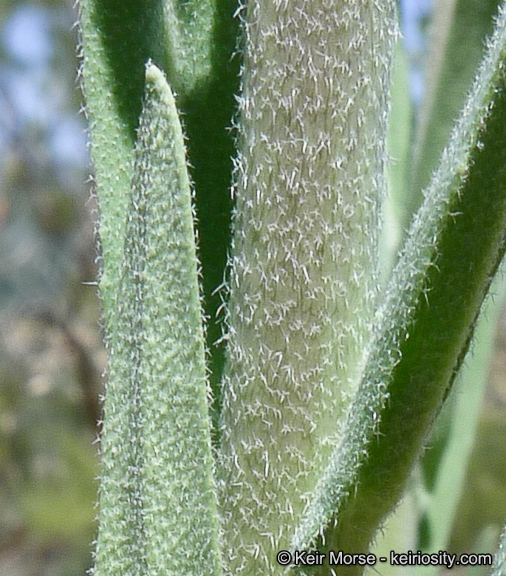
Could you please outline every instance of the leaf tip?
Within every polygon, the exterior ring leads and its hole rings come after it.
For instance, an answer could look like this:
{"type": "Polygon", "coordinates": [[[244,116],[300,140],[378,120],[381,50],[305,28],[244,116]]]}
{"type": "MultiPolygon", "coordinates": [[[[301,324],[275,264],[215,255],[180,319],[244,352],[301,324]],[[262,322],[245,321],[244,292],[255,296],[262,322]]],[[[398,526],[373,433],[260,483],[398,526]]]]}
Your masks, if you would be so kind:
{"type": "Polygon", "coordinates": [[[166,81],[164,77],[163,73],[150,59],[146,65],[146,82],[153,84],[165,83],[166,81]]]}

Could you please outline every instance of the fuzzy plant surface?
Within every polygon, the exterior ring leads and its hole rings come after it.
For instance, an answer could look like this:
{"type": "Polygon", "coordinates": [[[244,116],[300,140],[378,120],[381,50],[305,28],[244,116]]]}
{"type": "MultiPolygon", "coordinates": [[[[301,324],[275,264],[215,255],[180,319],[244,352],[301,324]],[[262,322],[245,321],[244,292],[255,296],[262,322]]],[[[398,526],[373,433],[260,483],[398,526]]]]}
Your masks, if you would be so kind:
{"type": "MultiPolygon", "coordinates": [[[[382,285],[380,263],[384,263],[381,218],[389,181],[402,188],[406,179],[390,171],[389,156],[388,133],[394,47],[399,40],[397,8],[395,0],[199,0],[80,0],[80,20],[84,86],[100,212],[100,285],[109,358],[102,437],[99,527],[95,551],[94,576],[212,575],[269,576],[300,572],[314,575],[361,576],[364,562],[341,565],[296,563],[308,551],[367,554],[385,519],[397,505],[470,346],[481,308],[506,249],[506,5],[501,5],[472,88],[410,226],[393,271],[382,285]]],[[[504,560],[499,554],[493,576],[503,576],[504,560]]]]}

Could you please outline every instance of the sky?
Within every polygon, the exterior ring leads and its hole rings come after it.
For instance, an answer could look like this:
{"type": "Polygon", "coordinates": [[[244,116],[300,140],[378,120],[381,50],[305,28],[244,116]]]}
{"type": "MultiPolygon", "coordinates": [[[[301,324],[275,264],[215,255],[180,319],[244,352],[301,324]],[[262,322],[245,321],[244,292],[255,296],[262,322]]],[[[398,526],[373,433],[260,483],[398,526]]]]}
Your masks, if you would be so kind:
{"type": "Polygon", "coordinates": [[[70,33],[75,16],[71,10],[64,6],[54,8],[37,4],[19,3],[4,22],[0,34],[0,45],[3,57],[0,64],[0,151],[31,127],[43,132],[49,153],[57,163],[76,167],[88,164],[84,118],[78,114],[76,109],[69,107],[68,83],[62,82],[53,72],[58,60],[55,55],[58,45],[56,35],[64,31],[70,33]]]}

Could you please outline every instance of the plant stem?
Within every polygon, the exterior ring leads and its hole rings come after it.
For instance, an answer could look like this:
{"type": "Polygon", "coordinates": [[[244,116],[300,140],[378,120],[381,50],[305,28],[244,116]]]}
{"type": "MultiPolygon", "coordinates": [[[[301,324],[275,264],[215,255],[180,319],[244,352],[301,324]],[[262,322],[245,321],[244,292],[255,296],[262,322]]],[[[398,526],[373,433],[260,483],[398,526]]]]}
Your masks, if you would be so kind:
{"type": "Polygon", "coordinates": [[[297,519],[341,433],[346,410],[356,388],[365,354],[377,292],[379,210],[385,186],[385,147],[389,86],[389,72],[396,29],[395,2],[313,0],[267,1],[249,1],[243,21],[246,40],[239,127],[239,156],[237,166],[237,208],[235,222],[230,301],[228,364],[225,378],[220,471],[225,544],[234,553],[228,570],[235,574],[275,574],[284,570],[276,563],[276,552],[288,545],[297,519]]]}

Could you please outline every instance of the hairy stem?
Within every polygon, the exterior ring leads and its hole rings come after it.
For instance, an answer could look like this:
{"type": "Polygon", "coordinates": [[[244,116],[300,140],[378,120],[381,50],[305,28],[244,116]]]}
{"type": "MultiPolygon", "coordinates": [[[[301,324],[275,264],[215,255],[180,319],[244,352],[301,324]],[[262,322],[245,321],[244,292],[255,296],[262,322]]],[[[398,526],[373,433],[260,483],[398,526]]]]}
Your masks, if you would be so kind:
{"type": "Polygon", "coordinates": [[[239,127],[239,156],[237,164],[237,199],[229,313],[228,365],[225,379],[221,451],[221,498],[225,543],[232,552],[229,569],[233,574],[276,574],[283,570],[276,562],[276,552],[289,544],[296,521],[339,436],[348,404],[356,388],[365,353],[376,296],[378,249],[378,213],[385,186],[384,169],[389,71],[396,26],[394,2],[316,0],[310,3],[300,0],[268,2],[256,0],[248,3],[244,16],[245,48],[239,127]]]}

